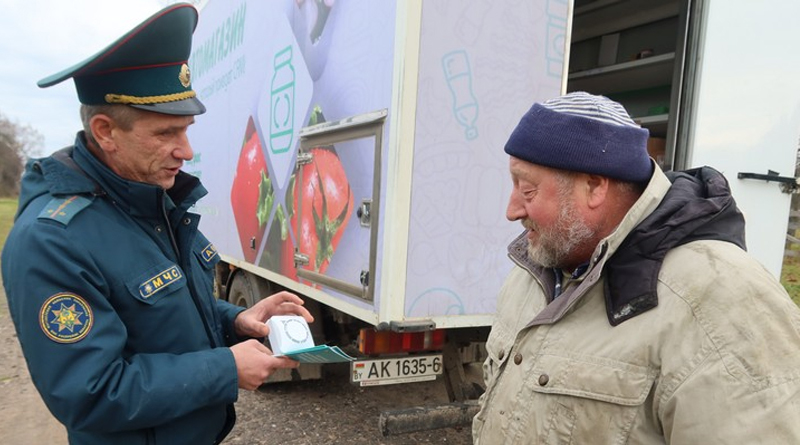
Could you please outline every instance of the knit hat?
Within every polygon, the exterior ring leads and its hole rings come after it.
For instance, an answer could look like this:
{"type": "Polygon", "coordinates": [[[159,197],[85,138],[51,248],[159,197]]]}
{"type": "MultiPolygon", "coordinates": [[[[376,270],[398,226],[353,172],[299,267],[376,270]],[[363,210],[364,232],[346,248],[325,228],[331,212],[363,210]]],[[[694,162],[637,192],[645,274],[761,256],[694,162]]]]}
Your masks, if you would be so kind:
{"type": "Polygon", "coordinates": [[[602,96],[592,95],[585,92],[575,92],[540,103],[536,103],[522,118],[505,145],[505,152],[514,157],[536,164],[564,170],[595,174],[629,182],[644,182],[650,179],[653,169],[647,150],[648,131],[635,124],[626,111],[620,104],[602,96]]]}

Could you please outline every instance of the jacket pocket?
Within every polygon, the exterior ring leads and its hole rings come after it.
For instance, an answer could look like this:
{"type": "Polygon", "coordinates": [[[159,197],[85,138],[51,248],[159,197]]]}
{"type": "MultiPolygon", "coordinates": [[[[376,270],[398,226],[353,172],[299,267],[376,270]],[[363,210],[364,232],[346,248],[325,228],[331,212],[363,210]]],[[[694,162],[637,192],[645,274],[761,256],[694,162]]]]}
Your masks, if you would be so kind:
{"type": "Polygon", "coordinates": [[[509,353],[513,347],[515,336],[501,326],[495,326],[486,343],[487,358],[484,363],[483,367],[484,379],[487,386],[487,393],[494,383],[498,375],[508,359],[509,353]]]}
{"type": "Polygon", "coordinates": [[[163,261],[135,275],[126,281],[126,285],[127,289],[134,298],[146,304],[152,305],[186,286],[186,278],[184,273],[179,266],[169,261],[163,261]]]}
{"type": "Polygon", "coordinates": [[[539,415],[547,416],[543,420],[546,443],[627,443],[631,431],[636,421],[645,421],[638,416],[644,413],[644,404],[655,383],[656,372],[646,367],[604,358],[581,356],[564,356],[545,354],[538,357],[532,369],[529,387],[536,398],[542,397],[540,406],[547,407],[539,415]]]}
{"type": "Polygon", "coordinates": [[[481,410],[476,415],[473,421],[473,431],[477,432],[483,429],[493,402],[491,399],[496,393],[494,390],[498,383],[499,377],[507,361],[514,343],[514,336],[503,326],[498,324],[493,327],[486,344],[487,357],[483,364],[483,379],[486,386],[484,393],[480,397],[481,410]]]}

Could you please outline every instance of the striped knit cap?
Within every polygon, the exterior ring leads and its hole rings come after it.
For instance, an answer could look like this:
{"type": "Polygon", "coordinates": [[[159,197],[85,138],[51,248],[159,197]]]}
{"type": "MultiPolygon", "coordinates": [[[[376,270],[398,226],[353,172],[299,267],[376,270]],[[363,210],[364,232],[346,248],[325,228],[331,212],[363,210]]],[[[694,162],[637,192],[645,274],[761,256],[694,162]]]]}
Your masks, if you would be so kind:
{"type": "Polygon", "coordinates": [[[584,92],[574,92],[563,96],[540,103],[536,103],[522,118],[505,145],[505,152],[514,157],[536,164],[564,170],[590,173],[630,182],[644,182],[650,179],[653,169],[647,150],[648,131],[636,125],[621,105],[603,96],[592,95],[584,92]]]}

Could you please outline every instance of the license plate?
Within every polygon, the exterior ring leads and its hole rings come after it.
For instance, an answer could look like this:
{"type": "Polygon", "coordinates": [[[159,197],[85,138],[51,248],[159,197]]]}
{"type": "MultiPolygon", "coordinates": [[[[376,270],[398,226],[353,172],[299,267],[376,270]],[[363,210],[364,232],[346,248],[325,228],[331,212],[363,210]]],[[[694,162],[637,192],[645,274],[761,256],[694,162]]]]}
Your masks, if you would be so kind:
{"type": "Polygon", "coordinates": [[[351,381],[362,386],[370,386],[394,384],[433,380],[443,372],[442,355],[436,355],[416,356],[386,359],[362,360],[351,362],[351,381]]]}

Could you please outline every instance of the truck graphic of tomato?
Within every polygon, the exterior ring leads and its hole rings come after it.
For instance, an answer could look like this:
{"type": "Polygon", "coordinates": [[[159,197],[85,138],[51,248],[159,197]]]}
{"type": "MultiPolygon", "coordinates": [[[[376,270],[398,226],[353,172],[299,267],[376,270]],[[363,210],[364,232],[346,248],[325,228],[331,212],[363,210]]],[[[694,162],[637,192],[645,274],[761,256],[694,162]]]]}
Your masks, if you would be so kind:
{"type": "Polygon", "coordinates": [[[294,244],[289,232],[289,222],[282,204],[278,204],[272,221],[270,227],[265,248],[259,262],[260,266],[288,277],[296,281],[297,279],[296,269],[294,263],[294,244]]]}
{"type": "Polygon", "coordinates": [[[274,193],[257,129],[251,116],[248,122],[231,190],[231,203],[241,245],[245,260],[251,263],[255,262],[273,206],[274,200],[274,193]]]}
{"type": "MultiPolygon", "coordinates": [[[[298,175],[291,178],[289,189],[292,195],[287,201],[293,206],[290,212],[291,225],[294,229],[300,253],[307,255],[309,259],[306,269],[324,273],[328,266],[352,214],[354,198],[345,171],[333,145],[311,148],[312,161],[299,167],[302,172],[302,184],[298,183],[298,175]],[[298,206],[298,199],[302,202],[302,206],[298,206]]],[[[319,107],[314,107],[309,124],[313,125],[326,122],[319,107]]]]}

